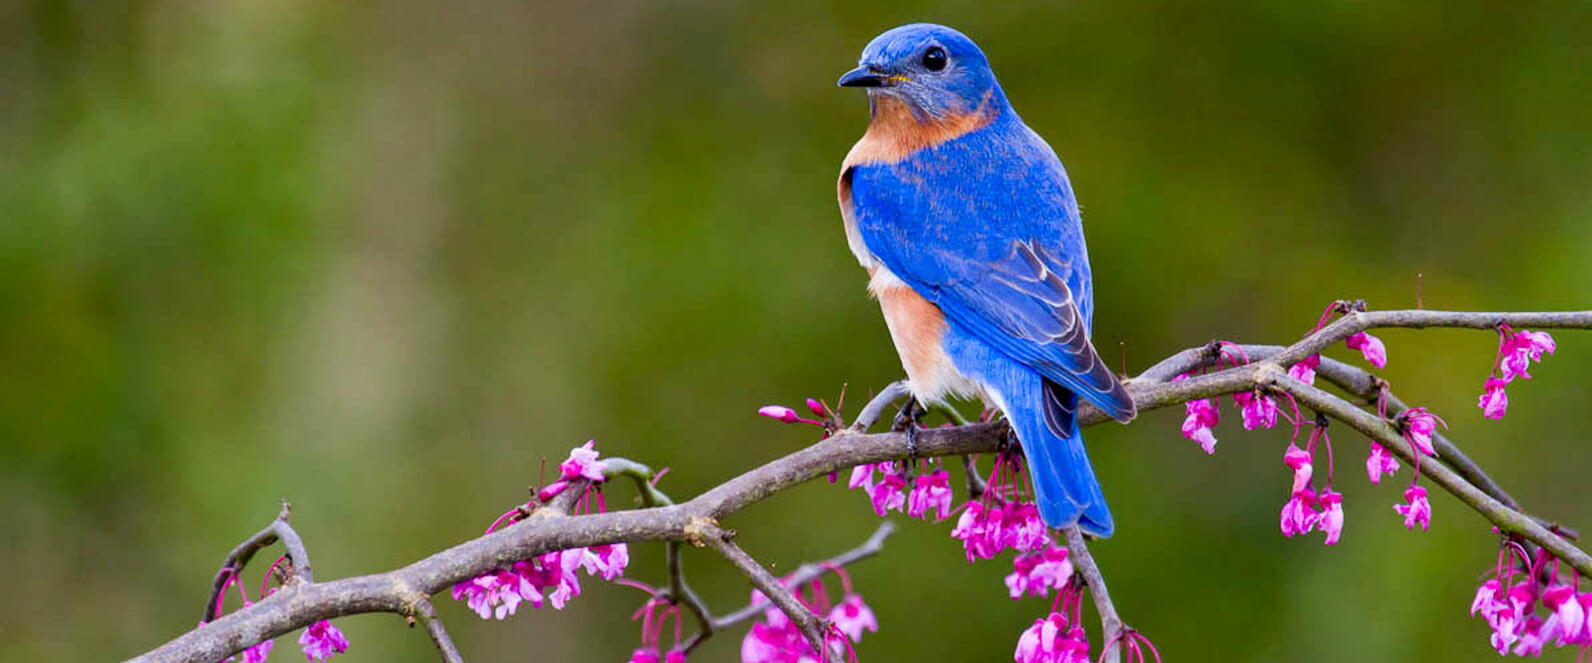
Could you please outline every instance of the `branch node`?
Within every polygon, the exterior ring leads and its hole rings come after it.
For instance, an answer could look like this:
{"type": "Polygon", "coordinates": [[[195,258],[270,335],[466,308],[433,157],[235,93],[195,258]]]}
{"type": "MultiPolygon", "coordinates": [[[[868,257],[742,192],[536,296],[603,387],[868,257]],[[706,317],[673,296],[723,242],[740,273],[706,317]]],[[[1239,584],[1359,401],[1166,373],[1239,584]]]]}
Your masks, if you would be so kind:
{"type": "Polygon", "coordinates": [[[716,520],[712,518],[703,516],[692,516],[683,529],[684,538],[695,547],[704,547],[709,538],[721,538],[727,540],[733,536],[733,532],[721,530],[716,520]]]}

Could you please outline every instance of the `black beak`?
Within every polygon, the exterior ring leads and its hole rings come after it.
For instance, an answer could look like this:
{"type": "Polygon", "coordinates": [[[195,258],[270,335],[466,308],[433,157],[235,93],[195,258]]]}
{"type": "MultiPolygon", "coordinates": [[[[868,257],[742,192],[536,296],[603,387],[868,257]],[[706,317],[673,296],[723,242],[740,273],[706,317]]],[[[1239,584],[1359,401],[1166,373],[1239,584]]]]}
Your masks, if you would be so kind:
{"type": "Polygon", "coordinates": [[[860,66],[840,76],[837,86],[846,87],[885,87],[893,84],[886,73],[864,66],[860,66]]]}

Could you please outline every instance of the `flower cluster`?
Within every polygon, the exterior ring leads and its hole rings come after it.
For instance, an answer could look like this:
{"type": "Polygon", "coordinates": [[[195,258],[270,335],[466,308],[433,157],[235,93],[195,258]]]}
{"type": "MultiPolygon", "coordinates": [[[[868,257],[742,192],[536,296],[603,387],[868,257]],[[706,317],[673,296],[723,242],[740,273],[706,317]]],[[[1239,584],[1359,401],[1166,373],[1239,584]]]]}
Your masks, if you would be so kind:
{"type": "Polygon", "coordinates": [[[1042,551],[1018,554],[1014,558],[1014,571],[1004,578],[1011,598],[1015,600],[1025,596],[1046,597],[1051,589],[1060,590],[1072,578],[1074,571],[1067,548],[1051,544],[1042,551]]]}
{"type": "MultiPolygon", "coordinates": [[[[321,620],[305,629],[298,641],[307,659],[313,661],[325,661],[347,650],[349,642],[339,629],[327,620],[321,620]]],[[[222,602],[231,587],[236,585],[243,609],[254,605],[247,596],[246,589],[235,569],[229,567],[221,571],[227,576],[211,613],[218,619],[222,612],[222,602]]],[[[261,663],[266,660],[274,645],[274,640],[268,639],[244,649],[236,660],[242,663],[261,663]]],[[[269,585],[275,571],[288,558],[284,556],[278,558],[266,572],[262,581],[259,596],[264,597],[276,592],[269,585]]],[[[211,620],[205,620],[198,625],[202,627],[211,620]]]]}
{"type": "Polygon", "coordinates": [[[905,511],[910,517],[928,519],[932,513],[935,521],[943,520],[950,515],[954,495],[949,485],[949,473],[935,461],[934,469],[929,471],[929,461],[922,461],[921,473],[913,477],[908,474],[906,464],[894,462],[861,465],[854,467],[848,483],[849,488],[861,490],[867,495],[876,513],[882,517],[889,511],[905,511]]]}
{"type": "Polygon", "coordinates": [[[1018,663],[1086,663],[1090,662],[1088,638],[1082,626],[1081,612],[1082,604],[1082,588],[1079,582],[1069,579],[1061,588],[1049,614],[1037,620],[1020,634],[1013,659],[1018,663]]]}
{"type": "MultiPolygon", "coordinates": [[[[522,602],[539,609],[546,603],[559,610],[582,591],[577,571],[584,570],[589,576],[612,580],[621,577],[629,562],[628,547],[623,542],[548,552],[531,559],[521,560],[455,584],[451,592],[454,599],[462,601],[483,619],[502,619],[515,614],[522,602]]],[[[557,496],[573,481],[586,480],[586,490],[577,501],[574,510],[579,513],[605,512],[600,486],[605,466],[589,440],[585,445],[572,450],[569,459],[560,464],[561,478],[538,492],[538,499],[546,502],[557,496]]],[[[518,507],[503,514],[486,529],[487,533],[522,520],[529,511],[529,507],[518,507]]]]}
{"type": "Polygon", "coordinates": [[[1344,519],[1341,494],[1331,490],[1332,468],[1331,440],[1324,426],[1314,425],[1308,438],[1306,447],[1302,449],[1292,440],[1284,454],[1283,461],[1293,472],[1291,495],[1280,511],[1280,528],[1285,537],[1319,531],[1325,535],[1325,545],[1334,545],[1340,540],[1344,519]],[[1314,455],[1318,443],[1327,450],[1328,466],[1323,488],[1318,492],[1314,486],[1314,455]]]}
{"type": "MultiPolygon", "coordinates": [[[[879,627],[873,612],[854,589],[846,572],[840,566],[826,565],[826,569],[838,576],[842,584],[841,600],[832,603],[820,579],[815,579],[794,590],[793,595],[809,610],[825,619],[829,625],[824,638],[826,645],[837,653],[845,653],[847,660],[857,660],[851,644],[860,642],[864,632],[877,632],[879,627]]],[[[762,593],[754,590],[752,594],[752,604],[769,606],[764,610],[764,620],[753,625],[742,641],[741,658],[743,663],[818,663],[821,659],[799,628],[782,610],[772,605],[762,593]]],[[[781,581],[789,588],[790,577],[781,581]]]]}
{"type": "Polygon", "coordinates": [[[1038,508],[1033,502],[1020,453],[1010,450],[997,455],[991,478],[980,498],[965,505],[951,536],[962,541],[969,563],[979,559],[991,559],[1007,547],[1022,552],[1041,550],[1050,543],[1048,532],[1040,517],[1038,508]]]}
{"type": "Polygon", "coordinates": [[[331,624],[329,620],[321,620],[306,628],[300,637],[298,641],[308,660],[315,661],[325,661],[337,654],[345,652],[349,646],[349,642],[339,629],[331,624]]]}
{"type": "Polygon", "coordinates": [[[1533,332],[1528,330],[1514,331],[1506,323],[1498,327],[1499,343],[1493,370],[1485,381],[1483,393],[1477,404],[1488,419],[1500,419],[1505,415],[1509,402],[1505,389],[1516,377],[1531,379],[1528,369],[1532,362],[1541,362],[1543,354],[1554,354],[1557,345],[1551,335],[1545,332],[1533,332]]]}
{"type": "Polygon", "coordinates": [[[1574,574],[1568,583],[1559,582],[1559,563],[1541,550],[1533,561],[1523,547],[1508,540],[1500,551],[1494,575],[1478,588],[1470,609],[1471,616],[1481,616],[1492,631],[1490,643],[1502,655],[1512,653],[1518,656],[1539,656],[1545,646],[1592,648],[1592,592],[1578,592],[1579,576],[1574,574]],[[1550,560],[1553,566],[1551,574],[1547,572],[1550,560]],[[1546,614],[1538,614],[1539,605],[1546,614]],[[1517,573],[1522,576],[1517,583],[1517,573]]]}

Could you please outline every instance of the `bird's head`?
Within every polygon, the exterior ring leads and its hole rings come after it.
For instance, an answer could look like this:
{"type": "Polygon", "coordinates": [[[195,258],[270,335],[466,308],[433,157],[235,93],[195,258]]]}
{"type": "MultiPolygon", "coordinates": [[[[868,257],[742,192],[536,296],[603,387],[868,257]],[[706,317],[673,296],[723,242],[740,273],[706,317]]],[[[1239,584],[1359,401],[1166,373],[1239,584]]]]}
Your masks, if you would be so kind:
{"type": "Polygon", "coordinates": [[[920,23],[901,26],[880,34],[865,47],[856,68],[844,74],[838,81],[838,86],[866,88],[875,104],[884,96],[904,102],[921,121],[943,120],[977,111],[989,104],[1004,105],[1004,97],[984,54],[972,40],[956,30],[936,24],[920,23]]]}

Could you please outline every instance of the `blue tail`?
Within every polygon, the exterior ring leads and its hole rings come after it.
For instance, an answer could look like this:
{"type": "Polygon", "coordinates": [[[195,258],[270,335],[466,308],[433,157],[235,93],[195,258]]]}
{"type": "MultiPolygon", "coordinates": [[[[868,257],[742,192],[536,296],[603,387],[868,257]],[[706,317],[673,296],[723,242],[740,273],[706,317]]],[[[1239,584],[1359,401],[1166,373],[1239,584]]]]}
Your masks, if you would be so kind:
{"type": "Polygon", "coordinates": [[[951,325],[944,344],[961,372],[978,380],[987,391],[993,392],[1022,444],[1041,516],[1046,525],[1057,528],[1077,525],[1086,533],[1103,538],[1113,534],[1114,524],[1099,483],[1090,464],[1076,420],[1077,396],[1067,388],[1045,378],[1031,368],[1013,360],[951,325]]]}
{"type": "Polygon", "coordinates": [[[1104,539],[1113,533],[1114,523],[1099,483],[1093,472],[1075,416],[1077,396],[1063,387],[1033,373],[1030,380],[1014,380],[1014,389],[1003,394],[1008,408],[1006,415],[1016,431],[1027,459],[1041,517],[1048,526],[1059,528],[1077,524],[1085,533],[1104,539]]]}

